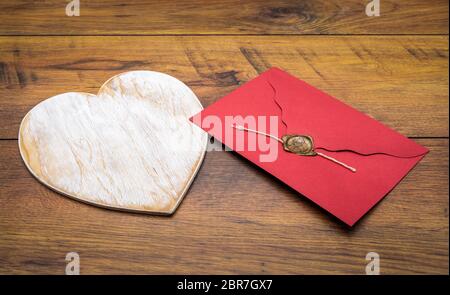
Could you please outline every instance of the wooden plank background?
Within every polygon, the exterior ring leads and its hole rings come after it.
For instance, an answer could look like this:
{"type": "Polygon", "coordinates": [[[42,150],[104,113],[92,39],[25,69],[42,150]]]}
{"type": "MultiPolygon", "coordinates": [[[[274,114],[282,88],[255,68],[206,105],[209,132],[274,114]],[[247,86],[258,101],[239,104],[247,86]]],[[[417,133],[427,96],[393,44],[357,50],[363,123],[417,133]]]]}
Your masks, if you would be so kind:
{"type": "Polygon", "coordinates": [[[448,34],[448,0],[381,0],[382,17],[367,18],[364,7],[372,0],[253,0],[249,1],[231,0],[182,0],[160,1],[136,0],[121,1],[113,0],[98,0],[80,1],[81,16],[68,18],[65,14],[65,6],[70,1],[54,0],[39,1],[21,0],[1,0],[0,8],[2,15],[0,26],[0,35],[114,35],[121,34],[125,35],[168,34],[182,35],[189,34],[377,34],[448,34]]]}
{"type": "Polygon", "coordinates": [[[0,1],[0,273],[64,274],[66,252],[75,251],[81,255],[81,272],[85,274],[149,273],[206,274],[364,274],[366,253],[374,251],[381,255],[381,274],[448,274],[448,204],[449,200],[448,119],[448,1],[405,1],[381,0],[381,17],[369,18],[364,12],[367,1],[348,0],[280,1],[187,1],[117,1],[109,0],[81,1],[81,17],[67,17],[64,12],[67,1],[0,1]],[[280,67],[403,133],[432,151],[389,195],[351,230],[316,206],[234,153],[216,152],[207,154],[204,164],[183,203],[171,218],[114,212],[79,203],[57,194],[42,186],[28,173],[18,154],[17,136],[20,120],[30,108],[46,98],[66,91],[83,91],[95,93],[106,79],[118,73],[131,70],[156,70],[173,75],[191,87],[205,107],[273,65],[280,67]]]}
{"type": "Polygon", "coordinates": [[[27,111],[44,98],[68,91],[82,91],[96,93],[98,89],[109,77],[124,71],[150,69],[168,73],[183,81],[192,88],[204,105],[209,104],[272,66],[277,66],[329,93],[411,137],[448,137],[448,36],[426,36],[420,37],[398,36],[394,37],[376,36],[335,36],[326,38],[319,36],[268,36],[172,37],[150,36],[140,37],[65,37],[53,36],[36,38],[12,37],[0,37],[0,79],[3,83],[0,93],[2,97],[0,115],[0,137],[16,139],[20,121],[27,111]]]}
{"type": "Polygon", "coordinates": [[[0,205],[1,209],[0,220],[1,226],[0,269],[2,273],[64,273],[66,253],[74,250],[81,255],[81,273],[117,273],[238,274],[268,274],[348,273],[365,274],[365,255],[372,250],[381,255],[381,270],[384,274],[407,273],[444,273],[448,271],[448,156],[448,140],[416,140],[431,149],[431,153],[419,165],[394,191],[351,230],[270,176],[234,154],[223,152],[208,153],[196,180],[175,215],[170,217],[118,213],[85,205],[61,196],[40,185],[27,171],[21,162],[15,141],[1,142],[0,151],[6,158],[1,162],[0,177],[2,182],[0,205]]]}

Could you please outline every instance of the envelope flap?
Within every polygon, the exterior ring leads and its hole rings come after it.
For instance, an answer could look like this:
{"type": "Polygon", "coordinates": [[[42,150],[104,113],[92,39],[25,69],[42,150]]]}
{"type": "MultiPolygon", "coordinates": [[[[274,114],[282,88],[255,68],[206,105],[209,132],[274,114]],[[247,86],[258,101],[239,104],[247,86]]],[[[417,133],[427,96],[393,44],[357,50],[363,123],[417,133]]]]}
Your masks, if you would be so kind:
{"type": "Polygon", "coordinates": [[[330,151],[351,151],[364,155],[383,154],[403,158],[414,157],[428,153],[427,149],[370,117],[360,112],[325,93],[277,68],[273,68],[262,75],[271,86],[274,92],[273,96],[281,110],[282,121],[286,123],[288,133],[309,135],[314,138],[316,149],[322,149],[330,151]]]}

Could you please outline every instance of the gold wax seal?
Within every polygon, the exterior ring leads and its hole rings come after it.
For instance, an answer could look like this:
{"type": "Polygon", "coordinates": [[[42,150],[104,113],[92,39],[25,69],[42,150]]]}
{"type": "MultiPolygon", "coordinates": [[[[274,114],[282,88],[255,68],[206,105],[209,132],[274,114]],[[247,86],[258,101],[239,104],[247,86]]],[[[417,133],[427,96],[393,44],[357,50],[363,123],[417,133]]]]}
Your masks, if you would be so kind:
{"type": "Polygon", "coordinates": [[[284,151],[285,150],[299,155],[308,156],[314,156],[318,154],[314,151],[314,146],[312,137],[305,135],[285,135],[281,137],[283,144],[284,151]]]}

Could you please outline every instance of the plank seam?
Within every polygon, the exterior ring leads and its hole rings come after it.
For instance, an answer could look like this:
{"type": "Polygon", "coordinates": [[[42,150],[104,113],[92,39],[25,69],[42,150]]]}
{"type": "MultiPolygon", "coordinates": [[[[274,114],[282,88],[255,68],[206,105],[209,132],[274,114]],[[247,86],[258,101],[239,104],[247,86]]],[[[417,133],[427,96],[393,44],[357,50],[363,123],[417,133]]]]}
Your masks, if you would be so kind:
{"type": "Polygon", "coordinates": [[[249,36],[269,37],[274,36],[287,36],[285,37],[294,36],[299,37],[303,36],[326,37],[331,37],[335,36],[339,37],[348,36],[364,36],[368,37],[381,36],[403,37],[408,36],[415,37],[419,36],[428,37],[426,36],[433,37],[440,36],[442,37],[449,36],[449,33],[427,34],[406,34],[399,33],[401,34],[0,34],[0,37],[102,37],[100,36],[108,37],[112,37],[116,36],[120,37],[127,36],[135,36],[158,37],[175,37],[179,36],[194,37],[198,36],[201,37],[218,37],[225,36],[223,37],[232,36],[236,37],[240,36],[244,37],[249,36]]]}

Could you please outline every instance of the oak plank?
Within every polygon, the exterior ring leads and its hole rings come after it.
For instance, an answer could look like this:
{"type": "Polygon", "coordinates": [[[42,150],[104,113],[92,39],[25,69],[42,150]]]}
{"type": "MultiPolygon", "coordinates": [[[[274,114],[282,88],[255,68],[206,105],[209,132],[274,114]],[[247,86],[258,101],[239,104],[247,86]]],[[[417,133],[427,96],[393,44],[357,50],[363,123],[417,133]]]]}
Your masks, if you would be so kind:
{"type": "Polygon", "coordinates": [[[381,1],[381,17],[368,17],[365,12],[366,6],[371,1],[351,0],[314,0],[310,1],[298,0],[294,1],[258,0],[247,1],[231,0],[222,1],[196,0],[157,1],[139,0],[120,1],[116,0],[100,0],[80,1],[80,17],[67,17],[65,11],[68,1],[53,0],[41,1],[16,0],[0,2],[0,35],[74,35],[157,34],[290,34],[448,34],[448,0],[410,0],[406,1],[390,0],[381,1]]]}
{"type": "Polygon", "coordinates": [[[201,37],[197,36],[169,37],[114,37],[0,37],[0,138],[16,139],[20,122],[26,112],[39,102],[47,98],[64,92],[73,91],[96,93],[101,85],[109,78],[119,73],[131,70],[151,70],[165,72],[181,80],[191,87],[205,107],[272,66],[279,67],[368,114],[408,136],[448,137],[448,36],[303,36],[201,37]]]}
{"type": "Polygon", "coordinates": [[[115,212],[76,202],[53,192],[41,185],[30,175],[21,161],[15,139],[0,141],[0,244],[0,273],[32,274],[64,274],[65,256],[68,251],[77,251],[81,258],[81,273],[88,274],[148,273],[187,274],[365,274],[365,255],[372,250],[380,254],[382,274],[448,274],[448,241],[449,237],[448,196],[448,139],[420,139],[416,141],[432,150],[393,191],[351,230],[273,178],[234,153],[228,152],[209,152],[204,164],[185,199],[173,217],[152,216],[115,212]]]}

